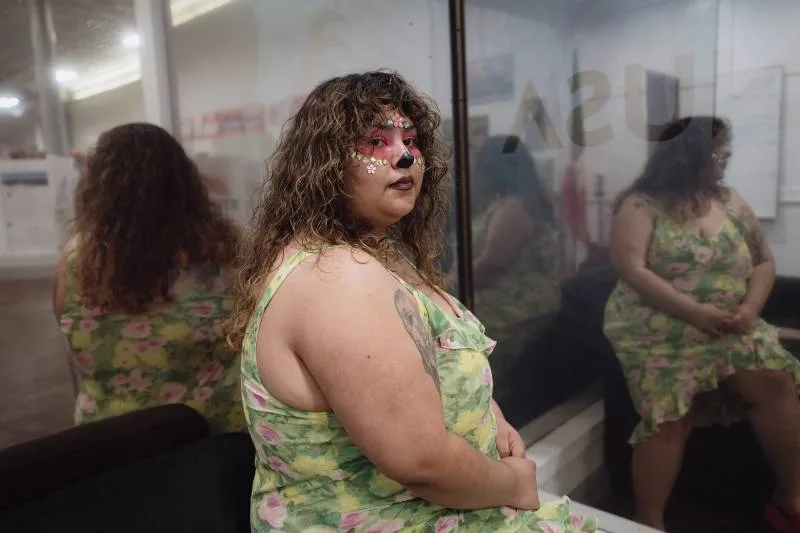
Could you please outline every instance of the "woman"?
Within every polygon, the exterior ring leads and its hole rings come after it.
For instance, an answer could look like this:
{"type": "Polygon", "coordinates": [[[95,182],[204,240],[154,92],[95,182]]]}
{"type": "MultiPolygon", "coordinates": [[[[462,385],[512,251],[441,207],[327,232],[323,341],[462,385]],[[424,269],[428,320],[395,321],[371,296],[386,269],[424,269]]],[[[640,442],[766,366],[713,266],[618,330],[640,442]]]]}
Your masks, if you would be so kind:
{"type": "Polygon", "coordinates": [[[54,280],[53,307],[68,343],[80,387],[75,412],[76,423],[81,424],[157,405],[180,402],[192,406],[207,418],[213,431],[244,429],[244,421],[238,389],[239,362],[235,352],[228,348],[220,324],[229,315],[232,304],[226,270],[234,266],[239,231],[212,204],[195,165],[172,135],[154,125],[134,123],[115,127],[100,137],[77,188],[75,236],[63,251],[54,280]]]}
{"type": "Polygon", "coordinates": [[[774,282],[774,262],[757,217],[738,193],[723,184],[724,170],[730,155],[730,126],[719,118],[691,116],[667,125],[640,178],[621,196],[613,218],[610,251],[620,279],[607,304],[604,331],[613,344],[627,378],[632,399],[642,418],[629,441],[634,445],[633,476],[637,520],[653,527],[663,527],[663,511],[680,467],[684,445],[693,425],[728,422],[745,417],[752,425],[774,469],[779,488],[766,514],[780,531],[800,532],[800,403],[797,398],[800,364],[780,346],[776,329],[758,318],[774,282]]]}
{"type": "Polygon", "coordinates": [[[473,204],[473,227],[476,256],[473,267],[475,283],[475,309],[485,317],[483,321],[489,334],[501,343],[492,358],[496,398],[504,393],[505,376],[510,364],[547,325],[560,308],[561,296],[558,275],[559,260],[556,222],[553,207],[547,191],[542,184],[534,161],[527,147],[515,136],[495,136],[488,139],[478,153],[472,177],[475,200],[473,204]]]}
{"type": "Polygon", "coordinates": [[[440,276],[435,267],[440,249],[446,200],[446,153],[437,131],[440,119],[433,105],[396,74],[372,72],[329,79],[313,90],[286,130],[271,161],[269,186],[257,211],[253,237],[247,250],[231,328],[233,345],[242,345],[243,396],[251,435],[258,453],[251,503],[252,531],[449,531],[456,527],[477,531],[593,531],[595,522],[569,516],[567,500],[550,503],[536,513],[525,511],[539,507],[534,464],[524,458],[524,446],[491,399],[491,374],[486,357],[495,343],[483,335],[483,327],[461,304],[438,288],[440,276]]]}

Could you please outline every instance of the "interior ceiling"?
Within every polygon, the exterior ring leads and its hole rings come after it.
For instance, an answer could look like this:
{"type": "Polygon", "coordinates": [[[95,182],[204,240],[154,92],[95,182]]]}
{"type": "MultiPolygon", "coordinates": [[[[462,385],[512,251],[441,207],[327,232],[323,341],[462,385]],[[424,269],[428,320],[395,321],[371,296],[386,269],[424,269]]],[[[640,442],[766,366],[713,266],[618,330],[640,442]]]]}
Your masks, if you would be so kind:
{"type": "MultiPolygon", "coordinates": [[[[120,40],[125,29],[135,29],[133,0],[47,0],[51,6],[57,43],[57,64],[66,66],[80,72],[88,70],[95,64],[106,63],[122,51],[120,40]]],[[[34,92],[33,53],[30,35],[29,0],[0,0],[0,86],[26,92],[34,92]]],[[[655,4],[677,0],[570,0],[572,20],[599,17],[610,13],[651,7],[655,4]]],[[[526,0],[466,0],[472,4],[485,4],[507,11],[528,11],[536,4],[547,9],[549,0],[536,0],[531,4],[526,0]]]]}
{"type": "MultiPolygon", "coordinates": [[[[127,29],[135,28],[133,0],[48,0],[52,11],[53,23],[57,41],[56,57],[57,63],[79,71],[84,70],[94,63],[107,61],[120,51],[122,33],[127,29]]],[[[0,0],[0,85],[23,90],[33,90],[33,51],[30,34],[31,27],[28,0],[0,0]]]]}
{"type": "MultiPolygon", "coordinates": [[[[120,40],[125,31],[135,29],[134,0],[46,0],[50,5],[57,42],[56,51],[56,65],[80,72],[90,71],[94,66],[107,64],[125,52],[120,40]]],[[[36,91],[33,67],[33,49],[30,36],[29,0],[0,0],[0,93],[10,91],[20,96],[24,103],[20,118],[0,112],[0,138],[8,136],[8,125],[22,126],[24,122],[35,123],[35,113],[31,112],[36,99],[36,91]]],[[[612,18],[620,13],[653,8],[656,4],[683,2],[690,0],[571,0],[555,9],[554,4],[563,0],[466,0],[467,4],[489,7],[523,16],[536,18],[549,13],[555,17],[564,16],[571,21],[573,28],[579,28],[584,24],[596,24],[612,18]]]]}

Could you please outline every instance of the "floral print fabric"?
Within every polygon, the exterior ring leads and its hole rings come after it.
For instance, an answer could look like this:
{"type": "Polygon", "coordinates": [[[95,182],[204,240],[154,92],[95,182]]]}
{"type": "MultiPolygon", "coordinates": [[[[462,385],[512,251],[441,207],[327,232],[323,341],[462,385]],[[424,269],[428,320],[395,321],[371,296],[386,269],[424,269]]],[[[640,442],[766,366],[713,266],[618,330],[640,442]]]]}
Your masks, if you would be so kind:
{"type": "Polygon", "coordinates": [[[221,330],[222,322],[233,308],[227,285],[218,267],[207,265],[181,270],[171,288],[173,300],[151,312],[136,316],[106,313],[83,306],[74,271],[74,243],[68,258],[64,308],[60,321],[60,328],[67,341],[74,370],[78,377],[79,389],[75,410],[75,422],[81,424],[163,404],[182,403],[192,407],[206,418],[213,432],[238,431],[245,427],[239,390],[239,356],[227,346],[221,330]]]}
{"type": "MultiPolygon", "coordinates": [[[[482,321],[488,333],[499,342],[498,349],[492,356],[492,366],[495,379],[495,399],[503,398],[509,391],[506,376],[514,360],[522,354],[529,343],[541,333],[554,319],[561,306],[561,287],[558,273],[560,260],[555,230],[544,226],[537,227],[533,235],[525,241],[516,252],[514,260],[500,274],[489,279],[476,280],[476,288],[474,296],[476,312],[483,317],[482,321]]],[[[496,213],[496,205],[472,221],[476,258],[487,245],[489,222],[496,213]]]]}
{"type": "MultiPolygon", "coordinates": [[[[570,515],[570,502],[566,499],[546,503],[538,512],[521,512],[510,508],[469,511],[449,510],[415,497],[402,486],[381,474],[353,443],[342,424],[332,412],[304,412],[288,407],[270,395],[261,382],[256,362],[256,341],[261,318],[272,297],[295,267],[310,256],[310,252],[300,251],[288,260],[269,284],[251,319],[245,338],[242,355],[242,391],[249,430],[256,449],[256,470],[251,499],[251,530],[256,533],[273,531],[296,532],[388,533],[406,531],[446,533],[457,528],[461,531],[479,531],[592,532],[596,521],[570,515]]],[[[421,315],[429,324],[438,347],[437,362],[447,429],[462,437],[487,456],[499,458],[495,447],[496,423],[491,407],[492,377],[487,358],[496,343],[484,335],[484,328],[469,311],[458,303],[460,318],[444,313],[424,295],[407,286],[417,301],[421,315]]]]}
{"type": "MultiPolygon", "coordinates": [[[[752,334],[730,334],[718,339],[714,339],[679,319],[655,310],[644,303],[637,293],[623,281],[619,281],[608,301],[605,313],[605,333],[613,345],[627,379],[630,393],[641,419],[629,442],[635,444],[659,432],[659,423],[681,419],[692,409],[693,418],[698,426],[742,420],[745,406],[719,388],[719,383],[739,370],[773,370],[787,372],[800,386],[800,363],[780,345],[777,329],[761,320],[752,334]]],[[[655,213],[653,236],[648,255],[648,267],[677,289],[701,302],[732,310],[744,300],[753,266],[751,255],[744,238],[745,226],[728,205],[723,226],[715,236],[707,238],[688,230],[662,213],[651,203],[655,213]]]]}

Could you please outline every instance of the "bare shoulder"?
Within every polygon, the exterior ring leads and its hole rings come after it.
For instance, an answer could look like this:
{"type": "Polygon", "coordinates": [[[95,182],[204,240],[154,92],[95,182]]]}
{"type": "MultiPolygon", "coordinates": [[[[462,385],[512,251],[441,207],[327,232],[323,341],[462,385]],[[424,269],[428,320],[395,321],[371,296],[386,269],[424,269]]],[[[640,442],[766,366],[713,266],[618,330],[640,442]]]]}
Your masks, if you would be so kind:
{"type": "Polygon", "coordinates": [[[612,218],[612,230],[616,233],[621,232],[625,234],[636,233],[649,233],[653,225],[654,210],[650,201],[642,196],[634,194],[631,194],[624,198],[617,207],[612,218]]]}
{"type": "Polygon", "coordinates": [[[521,198],[517,196],[512,196],[505,201],[501,209],[498,209],[497,213],[504,215],[504,218],[507,223],[525,229],[533,228],[534,220],[528,209],[525,206],[521,198]]]}
{"type": "Polygon", "coordinates": [[[319,252],[316,257],[306,262],[304,270],[308,282],[314,284],[314,290],[336,291],[341,290],[353,290],[357,292],[373,289],[377,286],[393,286],[397,284],[396,280],[379,260],[365,251],[349,247],[337,247],[325,249],[319,252]]]}
{"type": "Polygon", "coordinates": [[[728,193],[729,197],[728,200],[736,213],[740,215],[744,215],[748,216],[753,215],[752,210],[746,201],[738,191],[738,190],[732,187],[728,187],[728,193]]]}
{"type": "Polygon", "coordinates": [[[292,294],[293,307],[309,319],[314,315],[314,320],[321,321],[339,320],[342,316],[347,316],[349,320],[357,320],[363,315],[375,311],[378,301],[393,300],[394,293],[401,285],[379,260],[364,251],[348,247],[338,247],[322,250],[299,265],[296,272],[286,282],[292,294]]]}
{"type": "Polygon", "coordinates": [[[641,216],[651,216],[652,212],[651,202],[643,196],[638,194],[630,194],[621,201],[615,215],[625,218],[641,216]]]}

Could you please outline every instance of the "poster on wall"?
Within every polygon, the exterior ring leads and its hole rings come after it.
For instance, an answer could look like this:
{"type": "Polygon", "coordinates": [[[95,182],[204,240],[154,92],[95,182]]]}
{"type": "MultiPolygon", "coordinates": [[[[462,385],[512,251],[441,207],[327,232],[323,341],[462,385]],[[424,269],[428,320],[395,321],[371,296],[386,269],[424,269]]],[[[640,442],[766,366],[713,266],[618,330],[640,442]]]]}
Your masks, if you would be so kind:
{"type": "Polygon", "coordinates": [[[77,155],[73,157],[66,157],[48,156],[47,158],[52,185],[52,193],[54,197],[54,219],[58,249],[60,250],[66,245],[72,234],[71,224],[75,216],[75,199],[77,186],[84,159],[77,155]]]}
{"type": "Polygon", "coordinates": [[[244,225],[249,218],[254,202],[253,190],[261,183],[263,162],[270,148],[266,128],[266,109],[260,103],[210,112],[197,117],[186,119],[182,124],[183,142],[197,164],[213,200],[219,204],[225,214],[244,225]]]}
{"type": "Polygon", "coordinates": [[[470,105],[476,105],[513,101],[515,84],[514,73],[514,55],[509,53],[487,58],[470,61],[467,65],[467,79],[468,97],[470,105]]]}
{"type": "Polygon", "coordinates": [[[214,139],[229,136],[239,136],[251,133],[263,132],[265,128],[264,116],[264,107],[259,104],[254,104],[210,112],[197,117],[189,117],[183,120],[181,126],[182,131],[181,135],[184,141],[192,141],[200,139],[214,139]]]}
{"type": "Polygon", "coordinates": [[[53,200],[49,185],[47,172],[44,168],[40,170],[3,172],[0,176],[0,201],[5,227],[7,252],[13,253],[52,253],[57,247],[54,219],[53,200]]]}
{"type": "Polygon", "coordinates": [[[732,157],[726,172],[726,182],[737,189],[760,219],[775,219],[778,215],[782,148],[784,140],[784,67],[775,66],[720,75],[717,80],[717,114],[728,118],[732,127],[732,157]]]}

